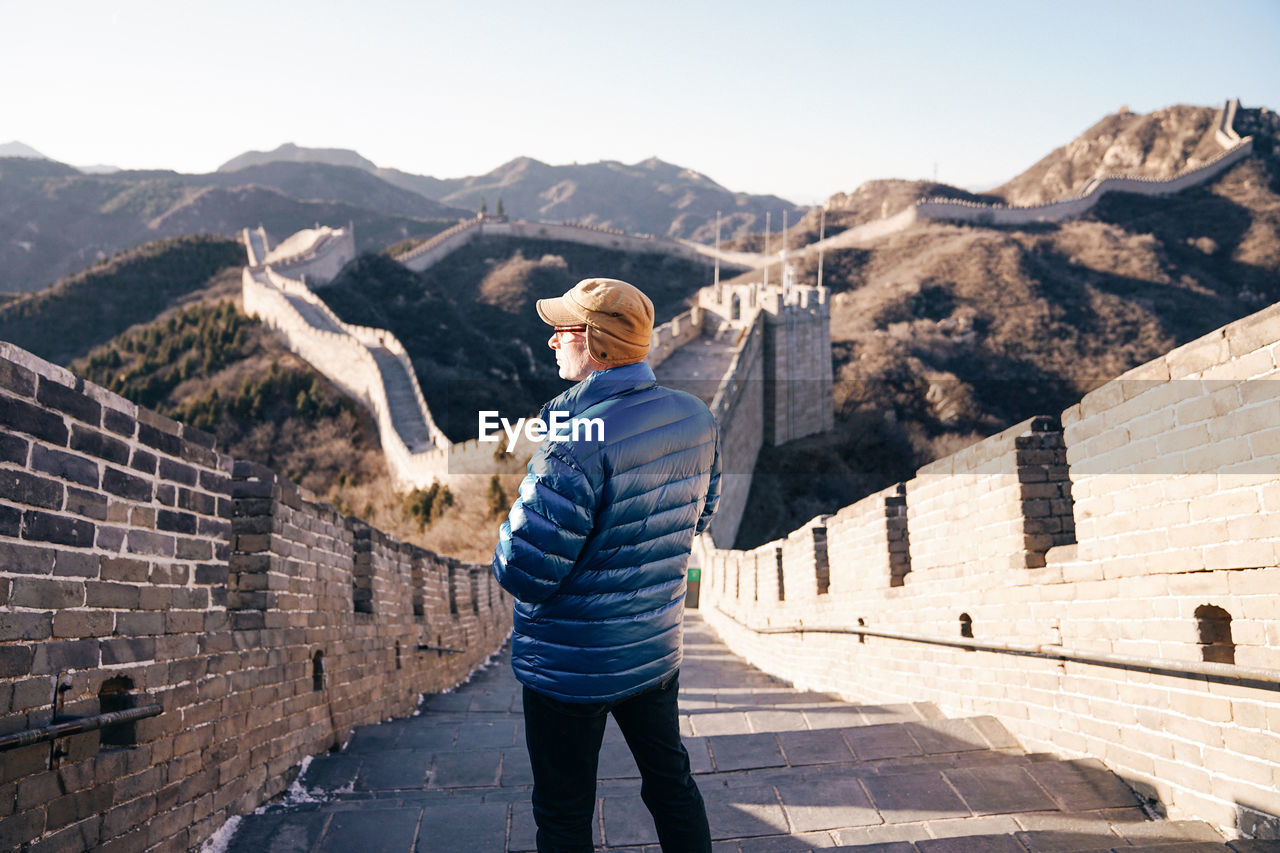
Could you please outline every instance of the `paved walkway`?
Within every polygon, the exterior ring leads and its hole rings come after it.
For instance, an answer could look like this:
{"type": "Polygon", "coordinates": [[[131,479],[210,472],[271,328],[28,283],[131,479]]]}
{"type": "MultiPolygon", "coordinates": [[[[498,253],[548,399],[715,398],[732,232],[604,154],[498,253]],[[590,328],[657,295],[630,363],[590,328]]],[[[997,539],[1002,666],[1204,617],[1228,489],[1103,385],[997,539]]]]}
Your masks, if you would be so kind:
{"type": "MultiPolygon", "coordinates": [[[[817,849],[891,853],[1056,853],[1142,849],[1146,853],[1257,853],[1280,850],[1277,842],[1225,842],[1211,827],[1195,822],[1149,821],[1126,786],[1095,761],[1059,761],[1052,756],[1027,754],[994,718],[945,719],[931,704],[853,705],[794,689],[736,659],[693,612],[687,622],[685,663],[681,675],[682,725],[719,853],[785,853],[817,849]]],[[[534,850],[534,826],[529,805],[530,772],[524,746],[519,692],[505,652],[454,693],[428,697],[418,716],[357,729],[344,752],[312,759],[288,797],[243,820],[228,846],[229,853],[428,853],[486,853],[534,850]]],[[[612,720],[601,757],[595,832],[599,849],[657,853],[656,836],[639,796],[638,772],[612,720]]]]}
{"type": "Polygon", "coordinates": [[[726,327],[722,327],[716,331],[693,339],[674,351],[654,369],[659,382],[665,386],[685,391],[699,397],[708,405],[712,403],[722,380],[737,353],[737,339],[742,330],[726,327]]]}
{"type": "Polygon", "coordinates": [[[434,445],[430,430],[427,425],[412,379],[403,363],[388,349],[378,346],[367,346],[380,372],[388,402],[390,416],[395,429],[412,454],[431,450],[434,445]]]}

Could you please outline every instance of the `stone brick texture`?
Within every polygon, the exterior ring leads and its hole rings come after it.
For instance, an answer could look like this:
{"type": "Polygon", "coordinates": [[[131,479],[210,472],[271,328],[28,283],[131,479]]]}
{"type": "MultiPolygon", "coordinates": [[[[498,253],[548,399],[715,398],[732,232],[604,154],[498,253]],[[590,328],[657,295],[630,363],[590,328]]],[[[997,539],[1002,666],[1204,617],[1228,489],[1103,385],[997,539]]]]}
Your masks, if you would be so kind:
{"type": "Polygon", "coordinates": [[[122,708],[159,703],[163,712],[134,722],[130,745],[111,745],[100,730],[0,751],[0,849],[195,850],[230,817],[250,811],[288,787],[305,757],[343,745],[353,727],[412,713],[420,695],[455,686],[500,646],[510,630],[510,600],[483,566],[468,565],[404,543],[311,499],[275,472],[216,453],[212,437],[132,404],[14,346],[0,342],[0,735],[41,728],[56,720],[98,714],[104,683],[127,685],[122,708]]]}
{"type": "Polygon", "coordinates": [[[1103,386],[1058,417],[1034,418],[920,470],[914,478],[815,520],[784,538],[746,552],[723,550],[701,536],[694,553],[703,569],[700,610],[731,647],[756,666],[802,686],[863,702],[933,701],[949,714],[996,714],[1029,750],[1099,758],[1172,816],[1207,820],[1232,833],[1273,839],[1280,827],[1280,470],[1280,306],[1274,306],[1192,342],[1103,386]],[[963,614],[969,617],[974,641],[1081,654],[1109,654],[1181,665],[1218,666],[1217,676],[1176,674],[1167,669],[1108,666],[821,630],[858,628],[959,642],[963,614]],[[1199,613],[1211,607],[1230,614],[1230,650],[1207,645],[1199,613]],[[819,526],[827,531],[829,587],[822,593],[812,531],[819,526]]]}

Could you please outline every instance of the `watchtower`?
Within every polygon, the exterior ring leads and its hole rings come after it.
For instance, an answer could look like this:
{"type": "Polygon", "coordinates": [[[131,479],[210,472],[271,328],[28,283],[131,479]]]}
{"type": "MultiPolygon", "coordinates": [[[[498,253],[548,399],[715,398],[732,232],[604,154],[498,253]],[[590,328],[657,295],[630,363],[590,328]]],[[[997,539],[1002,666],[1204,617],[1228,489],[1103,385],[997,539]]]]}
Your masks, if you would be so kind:
{"type": "Polygon", "coordinates": [[[760,283],[721,284],[699,291],[699,307],[718,320],[723,328],[749,330],[762,335],[763,441],[774,446],[833,428],[833,395],[828,292],[826,287],[796,284],[793,266],[787,264],[781,285],[764,285],[760,283]]]}

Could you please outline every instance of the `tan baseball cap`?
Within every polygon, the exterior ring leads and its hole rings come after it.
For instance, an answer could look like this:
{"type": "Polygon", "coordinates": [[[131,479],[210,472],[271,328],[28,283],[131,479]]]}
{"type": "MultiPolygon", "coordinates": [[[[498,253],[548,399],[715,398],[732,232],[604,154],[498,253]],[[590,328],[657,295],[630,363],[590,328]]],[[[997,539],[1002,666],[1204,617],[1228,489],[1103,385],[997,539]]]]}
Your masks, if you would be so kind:
{"type": "Polygon", "coordinates": [[[606,278],[589,278],[581,281],[561,297],[538,300],[535,307],[543,321],[552,326],[563,327],[583,325],[587,327],[588,352],[596,360],[611,367],[640,361],[647,356],[653,329],[654,309],[651,300],[635,286],[619,280],[606,278]]]}

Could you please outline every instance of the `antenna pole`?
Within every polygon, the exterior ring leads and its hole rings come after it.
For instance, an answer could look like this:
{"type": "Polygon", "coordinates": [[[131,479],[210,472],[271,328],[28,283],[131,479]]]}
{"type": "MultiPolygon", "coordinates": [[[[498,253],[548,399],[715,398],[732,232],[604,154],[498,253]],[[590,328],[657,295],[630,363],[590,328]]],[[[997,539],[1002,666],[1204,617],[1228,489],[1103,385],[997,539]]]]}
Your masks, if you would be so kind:
{"type": "Polygon", "coordinates": [[[790,292],[792,283],[791,271],[789,268],[787,256],[787,242],[788,212],[784,209],[781,235],[782,239],[781,264],[782,270],[782,283],[785,291],[790,292]]]}
{"type": "Polygon", "coordinates": [[[764,287],[768,287],[769,279],[769,245],[771,226],[771,212],[766,211],[766,224],[764,253],[766,257],[766,263],[764,271],[764,278],[763,283],[764,287]]]}
{"type": "Polygon", "coordinates": [[[819,247],[819,252],[817,276],[817,286],[822,287],[823,269],[823,256],[824,248],[823,241],[825,237],[825,202],[820,211],[820,232],[818,245],[819,247]]]}
{"type": "Polygon", "coordinates": [[[718,291],[720,280],[720,234],[721,236],[720,210],[716,214],[715,239],[714,274],[714,285],[718,291]]]}

